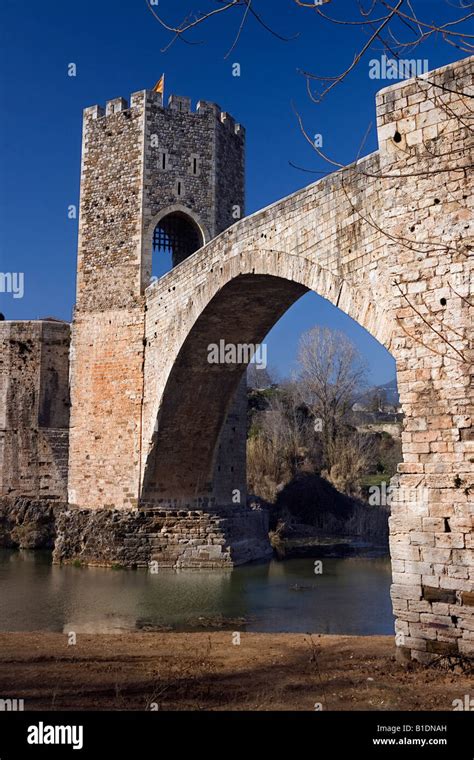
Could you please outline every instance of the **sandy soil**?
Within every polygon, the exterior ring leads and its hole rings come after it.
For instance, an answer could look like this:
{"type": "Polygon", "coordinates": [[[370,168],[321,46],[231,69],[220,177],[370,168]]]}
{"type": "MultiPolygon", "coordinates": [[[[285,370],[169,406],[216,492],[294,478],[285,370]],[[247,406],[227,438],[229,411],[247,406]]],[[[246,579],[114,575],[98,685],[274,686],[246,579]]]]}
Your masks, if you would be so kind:
{"type": "Polygon", "coordinates": [[[393,638],[388,636],[363,637],[318,635],[241,633],[240,645],[232,644],[232,632],[192,633],[152,633],[78,635],[76,645],[68,645],[67,635],[48,633],[0,633],[0,698],[12,697],[25,699],[25,709],[126,710],[158,709],[165,710],[314,710],[317,702],[326,710],[452,710],[452,701],[472,691],[472,677],[432,667],[426,668],[413,663],[407,667],[396,663],[393,638]]]}

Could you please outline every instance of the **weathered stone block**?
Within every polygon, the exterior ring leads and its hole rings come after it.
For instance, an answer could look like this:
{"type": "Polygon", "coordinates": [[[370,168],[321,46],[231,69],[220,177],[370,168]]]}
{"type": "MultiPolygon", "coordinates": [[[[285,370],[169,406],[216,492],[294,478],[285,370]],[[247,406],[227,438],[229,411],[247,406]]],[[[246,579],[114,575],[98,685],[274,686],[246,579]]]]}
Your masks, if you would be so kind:
{"type": "Polygon", "coordinates": [[[438,640],[428,640],[426,643],[426,651],[430,653],[441,655],[453,655],[458,653],[458,644],[456,641],[450,642],[445,642],[438,640]]]}
{"type": "Polygon", "coordinates": [[[461,596],[462,604],[467,606],[474,607],[474,591],[472,592],[467,591],[463,591],[460,596],[461,596]]]}
{"type": "Polygon", "coordinates": [[[423,586],[423,599],[432,602],[440,602],[448,604],[453,604],[456,600],[456,594],[454,590],[443,588],[438,588],[426,586],[423,586]]]}

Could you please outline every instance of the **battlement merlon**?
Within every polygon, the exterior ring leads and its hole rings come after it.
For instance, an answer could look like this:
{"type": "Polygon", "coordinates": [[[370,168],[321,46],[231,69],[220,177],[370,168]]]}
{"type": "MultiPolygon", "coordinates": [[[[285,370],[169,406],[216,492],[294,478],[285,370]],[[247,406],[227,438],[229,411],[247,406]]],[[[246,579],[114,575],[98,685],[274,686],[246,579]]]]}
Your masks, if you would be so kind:
{"type": "Polygon", "coordinates": [[[170,94],[167,105],[163,106],[163,97],[161,93],[157,93],[152,90],[142,90],[131,94],[130,103],[123,97],[119,97],[106,101],[105,107],[98,105],[86,107],[83,112],[85,120],[96,120],[113,116],[119,113],[125,113],[135,108],[152,104],[165,110],[187,114],[193,117],[197,117],[210,113],[214,114],[216,120],[221,123],[232,132],[241,137],[245,137],[245,128],[240,124],[229,114],[221,109],[218,104],[202,100],[198,101],[195,112],[193,111],[191,98],[170,94]]]}

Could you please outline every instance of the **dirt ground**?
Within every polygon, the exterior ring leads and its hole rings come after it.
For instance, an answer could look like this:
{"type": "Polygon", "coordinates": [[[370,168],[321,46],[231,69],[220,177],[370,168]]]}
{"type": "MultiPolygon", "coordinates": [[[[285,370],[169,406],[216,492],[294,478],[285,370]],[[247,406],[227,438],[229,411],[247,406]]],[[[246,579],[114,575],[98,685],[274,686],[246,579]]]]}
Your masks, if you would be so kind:
{"type": "Polygon", "coordinates": [[[192,633],[152,633],[78,635],[76,645],[68,645],[67,634],[45,633],[0,633],[0,698],[24,698],[24,709],[69,710],[314,710],[317,703],[325,710],[452,710],[452,701],[472,691],[473,677],[434,667],[427,668],[414,663],[404,667],[396,662],[394,640],[389,636],[348,636],[241,633],[240,644],[233,644],[232,632],[192,633]]]}

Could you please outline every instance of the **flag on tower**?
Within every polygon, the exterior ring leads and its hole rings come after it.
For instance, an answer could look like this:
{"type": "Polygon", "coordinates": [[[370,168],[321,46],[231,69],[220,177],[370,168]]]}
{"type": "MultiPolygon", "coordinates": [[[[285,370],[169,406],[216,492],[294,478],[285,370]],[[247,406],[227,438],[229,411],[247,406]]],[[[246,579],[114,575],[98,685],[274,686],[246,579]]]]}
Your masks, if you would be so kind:
{"type": "Polygon", "coordinates": [[[160,79],[159,79],[153,88],[153,92],[156,92],[161,94],[164,95],[164,86],[165,76],[163,73],[160,79]]]}

